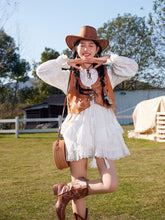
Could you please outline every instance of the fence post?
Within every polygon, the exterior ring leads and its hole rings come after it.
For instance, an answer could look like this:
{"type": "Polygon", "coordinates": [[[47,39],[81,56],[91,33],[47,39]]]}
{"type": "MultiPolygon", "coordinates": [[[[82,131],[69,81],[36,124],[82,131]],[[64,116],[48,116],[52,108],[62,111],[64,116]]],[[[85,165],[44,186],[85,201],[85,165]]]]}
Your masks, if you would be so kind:
{"type": "MultiPolygon", "coordinates": [[[[62,119],[61,115],[58,115],[58,133],[62,122],[61,119],[62,119]]],[[[61,138],[61,133],[60,136],[61,138]]]]}
{"type": "Polygon", "coordinates": [[[15,117],[15,137],[18,138],[19,136],[19,118],[17,117],[15,117]]]}
{"type": "Polygon", "coordinates": [[[61,122],[61,115],[58,115],[58,128],[60,128],[61,122]]]}

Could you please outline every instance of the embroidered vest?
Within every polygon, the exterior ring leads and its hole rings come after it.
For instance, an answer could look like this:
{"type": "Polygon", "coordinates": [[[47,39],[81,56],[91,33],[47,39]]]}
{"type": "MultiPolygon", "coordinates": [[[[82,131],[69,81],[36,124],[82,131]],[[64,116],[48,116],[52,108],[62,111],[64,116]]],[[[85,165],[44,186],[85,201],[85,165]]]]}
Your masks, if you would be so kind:
{"type": "Polygon", "coordinates": [[[73,71],[71,71],[70,82],[69,90],[67,96],[67,100],[68,112],[77,114],[86,109],[89,107],[90,107],[90,101],[94,100],[95,102],[96,103],[107,108],[112,108],[114,111],[115,113],[115,106],[116,108],[115,100],[112,87],[108,76],[106,68],[104,68],[105,75],[104,80],[105,86],[103,90],[104,95],[104,99],[108,99],[107,100],[110,105],[109,105],[104,102],[103,103],[102,92],[102,87],[100,82],[100,78],[99,75],[97,81],[93,84],[92,84],[91,88],[86,86],[82,84],[80,77],[79,76],[78,83],[82,91],[82,95],[79,91],[79,89],[76,89],[76,78],[73,71]]]}

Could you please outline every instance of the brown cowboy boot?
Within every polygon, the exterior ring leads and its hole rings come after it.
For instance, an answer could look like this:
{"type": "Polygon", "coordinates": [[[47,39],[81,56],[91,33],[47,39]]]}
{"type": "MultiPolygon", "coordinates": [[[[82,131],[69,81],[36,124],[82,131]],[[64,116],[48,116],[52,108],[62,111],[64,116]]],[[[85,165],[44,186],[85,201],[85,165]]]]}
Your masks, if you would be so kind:
{"type": "Polygon", "coordinates": [[[88,218],[88,209],[86,209],[86,214],[85,218],[83,218],[79,215],[77,213],[73,213],[75,220],[87,220],[88,218]]]}
{"type": "Polygon", "coordinates": [[[58,195],[58,199],[55,206],[56,212],[59,220],[65,220],[65,209],[70,200],[76,200],[82,198],[83,198],[88,195],[88,187],[87,180],[84,178],[80,178],[76,180],[67,184],[57,184],[53,186],[53,190],[55,195],[58,195]]]}

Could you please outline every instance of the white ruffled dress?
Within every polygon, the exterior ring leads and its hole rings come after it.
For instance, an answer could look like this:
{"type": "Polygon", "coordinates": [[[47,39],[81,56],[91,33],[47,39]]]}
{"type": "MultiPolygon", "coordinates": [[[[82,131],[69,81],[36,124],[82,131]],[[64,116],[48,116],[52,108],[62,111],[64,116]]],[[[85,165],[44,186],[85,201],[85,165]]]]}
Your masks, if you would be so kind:
{"type": "MultiPolygon", "coordinates": [[[[93,159],[91,167],[97,167],[96,164],[95,157],[103,158],[107,158],[113,160],[121,158],[126,156],[130,154],[128,149],[124,142],[122,134],[123,134],[123,130],[118,122],[114,113],[112,109],[108,109],[97,104],[91,100],[90,107],[83,111],[78,114],[74,114],[68,113],[67,117],[63,123],[61,132],[65,140],[66,148],[66,161],[76,161],[83,158],[91,158],[93,159]]],[[[44,81],[49,84],[62,90],[66,95],[67,89],[70,71],[68,70],[62,70],[62,68],[69,68],[65,60],[66,55],[60,55],[57,59],[48,61],[40,65],[37,69],[37,75],[44,81]]],[[[109,76],[112,87],[113,88],[118,84],[127,79],[132,77],[136,74],[137,68],[137,64],[134,60],[111,53],[111,57],[107,60],[106,64],[111,64],[111,67],[107,68],[107,72],[109,76]]],[[[98,77],[98,73],[96,69],[90,69],[91,79],[88,78],[86,70],[80,71],[80,78],[82,82],[85,86],[90,86],[95,83],[98,77]]],[[[108,167],[108,164],[105,159],[105,161],[108,167]]]]}

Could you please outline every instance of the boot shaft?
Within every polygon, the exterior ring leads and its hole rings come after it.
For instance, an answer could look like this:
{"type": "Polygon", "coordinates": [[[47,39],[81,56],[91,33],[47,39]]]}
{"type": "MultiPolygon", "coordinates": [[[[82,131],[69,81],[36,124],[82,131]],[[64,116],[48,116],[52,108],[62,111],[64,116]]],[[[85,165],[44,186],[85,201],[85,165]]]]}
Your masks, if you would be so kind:
{"type": "Polygon", "coordinates": [[[58,198],[59,197],[63,196],[61,197],[72,200],[75,200],[83,198],[88,195],[88,187],[87,180],[82,178],[80,179],[78,179],[74,181],[64,185],[62,183],[62,187],[59,186],[58,194],[58,198]]]}
{"type": "MultiPolygon", "coordinates": [[[[81,178],[67,184],[60,184],[54,185],[53,189],[55,196],[56,194],[58,195],[58,199],[56,204],[55,207],[57,215],[59,220],[65,220],[65,209],[70,200],[75,200],[83,198],[88,195],[88,187],[87,180],[83,178],[81,178]]],[[[82,219],[80,215],[75,214],[75,218],[82,219]]],[[[85,219],[87,219],[86,217],[85,219]]]]}

